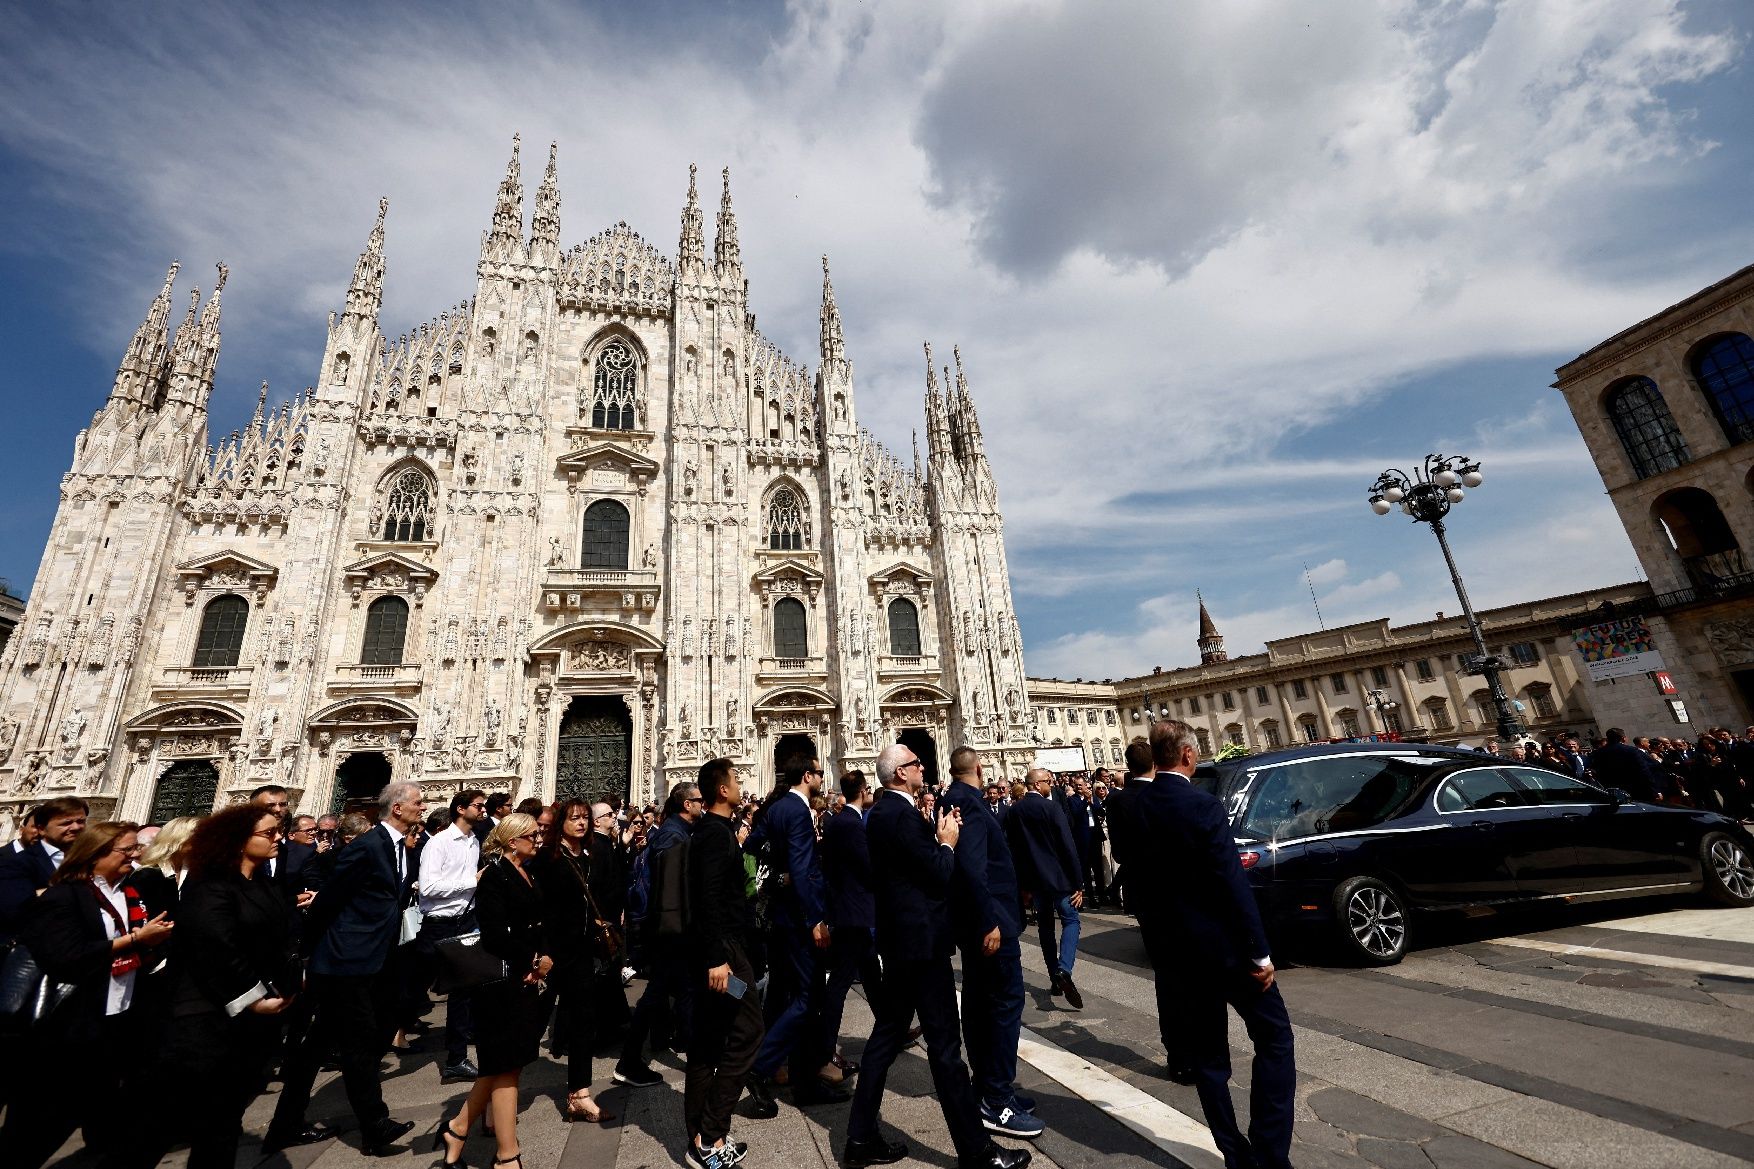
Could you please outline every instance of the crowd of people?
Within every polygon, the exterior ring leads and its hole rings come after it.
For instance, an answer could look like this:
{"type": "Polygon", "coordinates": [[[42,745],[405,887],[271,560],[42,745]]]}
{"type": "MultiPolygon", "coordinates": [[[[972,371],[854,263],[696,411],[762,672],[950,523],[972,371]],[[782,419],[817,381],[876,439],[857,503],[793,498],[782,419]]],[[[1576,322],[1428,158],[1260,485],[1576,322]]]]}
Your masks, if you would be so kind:
{"type": "Polygon", "coordinates": [[[1191,729],[1167,720],[1129,748],[1130,775],[1059,778],[1035,769],[1017,783],[987,782],[977,751],[955,750],[944,783],[926,784],[926,762],[899,743],[878,755],[874,777],[854,770],[830,782],[817,759],[790,760],[765,799],[748,796],[730,759],[713,759],[653,807],[525,800],[469,788],[429,811],[419,783],[391,782],[372,814],[291,815],[287,790],[265,785],[244,804],[158,826],[90,819],[85,803],[65,796],[33,808],[19,839],[0,851],[0,941],[40,970],[48,1005],[6,1021],[34,1056],[0,1068],[0,1166],[37,1169],[77,1131],[104,1169],[148,1169],[181,1144],[193,1169],[235,1165],[249,1103],[279,1080],[262,1153],[333,1140],[341,1128],[306,1116],[317,1075],[337,1068],[363,1153],[394,1152],[414,1129],[385,1105],[380,1067],[443,993],[443,1081],[460,1086],[431,1140],[442,1165],[464,1165],[477,1132],[493,1142],[493,1166],[521,1169],[519,1077],[543,1052],[566,1063],[565,1120],[616,1121],[594,1097],[605,1042],[620,1044],[607,1078],[634,1090],[664,1082],[652,1059],[668,1050],[684,1057],[685,1161],[696,1169],[730,1169],[750,1153],[730,1132],[733,1109],[756,1121],[794,1107],[849,1103],[841,1160],[848,1169],[896,1162],[908,1149],[879,1123],[887,1073],[902,1050],[921,1041],[960,1167],[1023,1169],[1031,1153],[993,1138],[1034,1139],[1046,1127],[1015,1077],[1025,986],[1021,942],[1033,915],[1052,995],[1081,1009],[1075,974],[1082,911],[1126,897],[1175,1000],[1163,1026],[1170,1078],[1197,1085],[1220,1145],[1234,1164],[1285,1165],[1290,1141],[1291,1047],[1264,937],[1232,849],[1208,847],[1224,837],[1217,803],[1189,783],[1195,752],[1191,729]],[[1259,1047],[1249,1134],[1240,1133],[1229,1100],[1225,1003],[1242,1012],[1259,1047]],[[842,1048],[846,998],[859,982],[875,1019],[855,1063],[842,1048]],[[1169,838],[1187,844],[1179,859],[1138,842],[1169,838]]]}
{"type": "Polygon", "coordinates": [[[1629,738],[1621,728],[1611,728],[1585,746],[1576,734],[1567,732],[1540,742],[1533,740],[1505,743],[1489,738],[1481,749],[1522,764],[1540,767],[1628,792],[1633,799],[1716,811],[1743,820],[1754,819],[1754,726],[1749,726],[1741,737],[1722,727],[1708,728],[1691,741],[1682,737],[1644,736],[1629,738]]]}

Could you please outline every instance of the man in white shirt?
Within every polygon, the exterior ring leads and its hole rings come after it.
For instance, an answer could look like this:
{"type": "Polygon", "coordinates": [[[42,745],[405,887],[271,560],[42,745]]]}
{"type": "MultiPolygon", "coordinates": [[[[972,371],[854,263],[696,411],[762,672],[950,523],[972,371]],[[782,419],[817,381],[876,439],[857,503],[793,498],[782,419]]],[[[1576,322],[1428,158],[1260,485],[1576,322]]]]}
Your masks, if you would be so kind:
{"type": "MultiPolygon", "coordinates": [[[[420,852],[418,876],[419,906],[423,916],[415,948],[426,964],[421,973],[420,985],[429,987],[436,972],[436,942],[475,930],[474,895],[480,863],[480,843],[475,834],[476,825],[487,816],[487,796],[481,789],[470,789],[459,792],[450,802],[450,826],[432,836],[420,852]]],[[[473,1033],[470,994],[466,991],[453,991],[448,994],[446,1012],[446,1059],[441,1071],[441,1080],[473,1080],[480,1074],[467,1055],[473,1033]]]]}

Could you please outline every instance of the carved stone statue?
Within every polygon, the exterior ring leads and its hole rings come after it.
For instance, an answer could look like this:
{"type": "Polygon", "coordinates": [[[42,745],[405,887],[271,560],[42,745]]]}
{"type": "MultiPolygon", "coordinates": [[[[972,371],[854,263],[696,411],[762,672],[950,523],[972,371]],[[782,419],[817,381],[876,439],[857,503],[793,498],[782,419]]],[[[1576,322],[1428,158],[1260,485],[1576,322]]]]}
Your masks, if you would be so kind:
{"type": "Polygon", "coordinates": [[[514,483],[520,483],[524,473],[525,458],[522,453],[514,453],[511,458],[509,468],[510,479],[514,483]]]}
{"type": "Polygon", "coordinates": [[[487,747],[492,747],[497,745],[499,731],[501,723],[501,711],[493,700],[489,699],[483,713],[483,724],[484,728],[483,745],[487,747]]]}
{"type": "Polygon", "coordinates": [[[49,762],[46,754],[34,753],[29,756],[14,785],[14,791],[21,795],[31,795],[37,792],[48,772],[49,762]]]}
{"type": "Polygon", "coordinates": [[[275,735],[279,718],[278,709],[270,708],[262,712],[258,720],[258,739],[265,744],[271,742],[275,735]]]}
{"type": "Polygon", "coordinates": [[[0,762],[5,762],[10,756],[17,739],[19,724],[8,716],[0,715],[0,762]]]}
{"type": "Polygon", "coordinates": [[[559,566],[564,562],[565,556],[562,540],[557,536],[552,536],[549,541],[549,554],[547,562],[549,567],[559,566]]]}
{"type": "Polygon", "coordinates": [[[685,495],[693,495],[698,477],[698,466],[692,459],[685,463],[683,474],[683,491],[685,495]]]}
{"type": "Polygon", "coordinates": [[[725,699],[725,725],[729,733],[734,733],[737,725],[737,718],[738,700],[734,697],[725,699]]]}
{"type": "Polygon", "coordinates": [[[450,720],[449,711],[442,705],[435,705],[430,718],[430,725],[428,737],[431,748],[434,752],[441,752],[445,749],[450,720]]]}
{"type": "Polygon", "coordinates": [[[724,496],[728,499],[733,496],[735,489],[735,476],[731,465],[727,463],[722,469],[721,477],[724,496]]]}
{"type": "Polygon", "coordinates": [[[642,558],[643,566],[647,569],[655,568],[657,564],[657,554],[655,544],[648,544],[645,549],[642,558]]]}
{"type": "Polygon", "coordinates": [[[62,720],[59,730],[59,742],[70,758],[77,747],[87,723],[86,717],[82,710],[76,707],[62,720]]]}

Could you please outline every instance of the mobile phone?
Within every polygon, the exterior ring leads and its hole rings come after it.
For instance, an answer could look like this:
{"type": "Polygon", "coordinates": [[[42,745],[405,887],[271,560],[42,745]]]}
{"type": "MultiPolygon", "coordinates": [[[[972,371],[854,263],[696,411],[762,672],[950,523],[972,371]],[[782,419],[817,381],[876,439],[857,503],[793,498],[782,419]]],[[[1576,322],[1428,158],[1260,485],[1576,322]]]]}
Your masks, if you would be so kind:
{"type": "Polygon", "coordinates": [[[748,988],[747,983],[732,972],[727,977],[726,993],[734,999],[741,1000],[747,992],[748,988]]]}

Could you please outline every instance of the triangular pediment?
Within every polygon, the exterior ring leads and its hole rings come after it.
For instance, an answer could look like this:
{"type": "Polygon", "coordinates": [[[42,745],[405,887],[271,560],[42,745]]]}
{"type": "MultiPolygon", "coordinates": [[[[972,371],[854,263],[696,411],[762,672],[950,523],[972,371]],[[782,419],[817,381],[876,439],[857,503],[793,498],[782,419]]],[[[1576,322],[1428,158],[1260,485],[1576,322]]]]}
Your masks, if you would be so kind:
{"type": "Polygon", "coordinates": [[[347,566],[343,571],[344,578],[359,576],[378,576],[387,571],[399,571],[412,580],[422,580],[429,582],[436,580],[438,573],[431,566],[400,553],[387,551],[378,553],[347,566]]]}
{"type": "Polygon", "coordinates": [[[894,563],[887,568],[871,574],[868,578],[869,585],[879,590],[893,579],[904,576],[910,578],[918,584],[932,584],[935,579],[931,573],[911,563],[903,561],[894,563]]]}
{"type": "Polygon", "coordinates": [[[639,478],[655,477],[660,467],[656,461],[610,442],[601,442],[582,447],[557,458],[557,468],[564,472],[587,473],[594,470],[613,470],[639,478]]]}
{"type": "Polygon", "coordinates": [[[800,578],[812,584],[819,585],[825,579],[823,573],[810,563],[801,560],[787,559],[771,565],[754,575],[753,580],[758,585],[775,583],[788,578],[800,578]]]}
{"type": "Polygon", "coordinates": [[[176,568],[177,575],[203,577],[219,573],[250,578],[273,578],[279,573],[277,568],[253,557],[229,549],[179,564],[176,568]]]}

